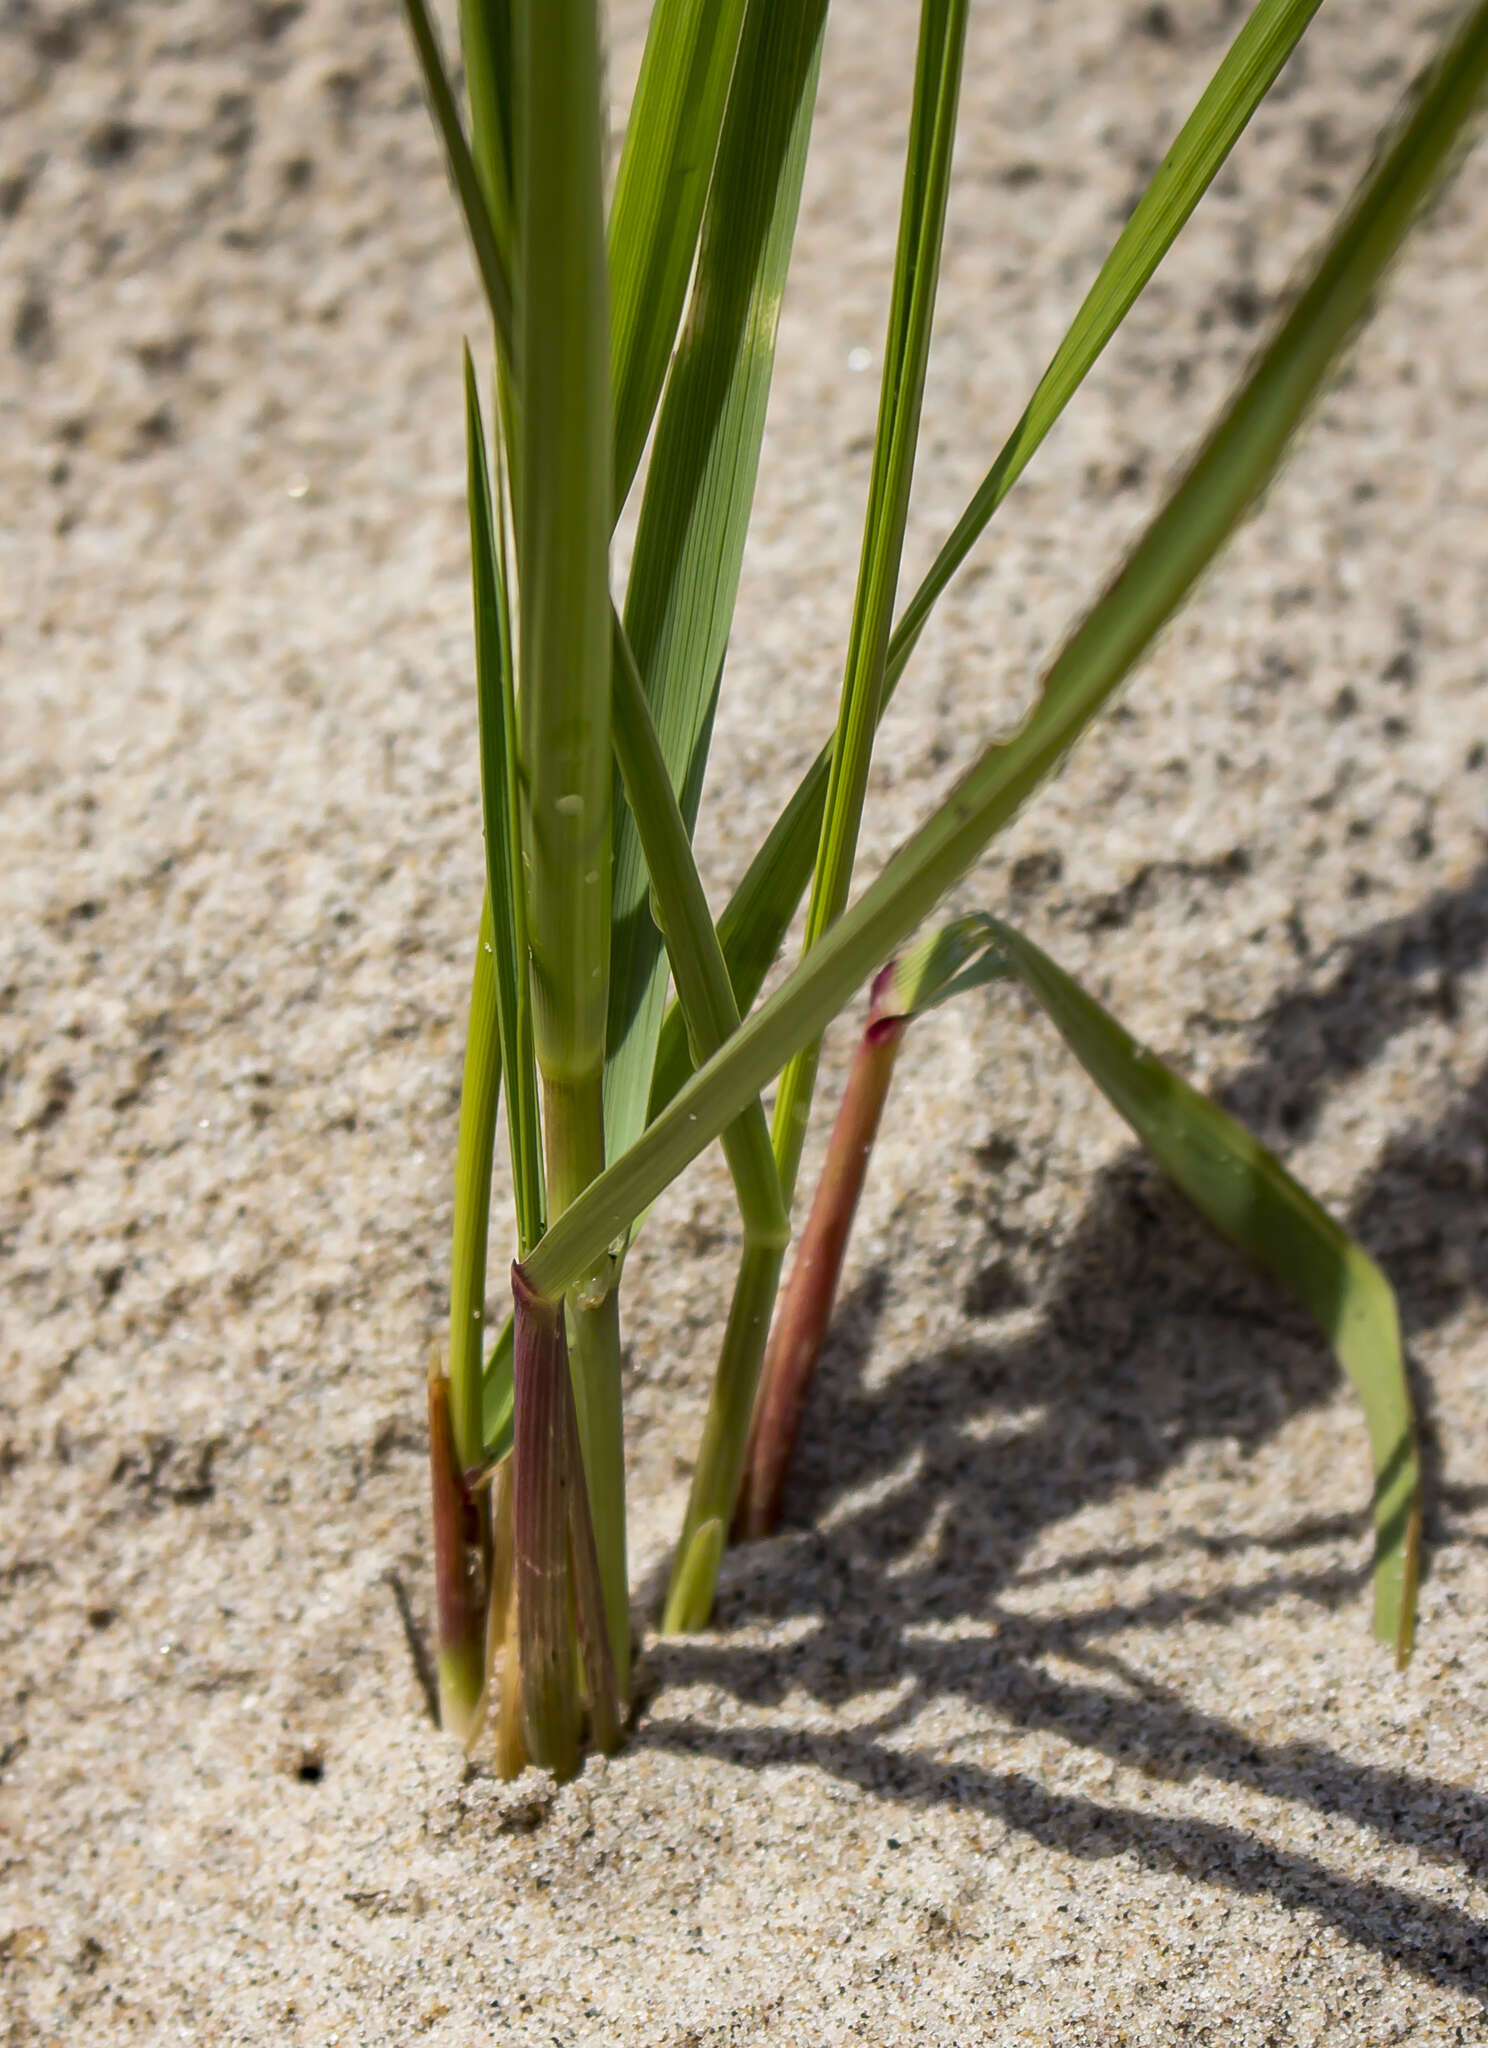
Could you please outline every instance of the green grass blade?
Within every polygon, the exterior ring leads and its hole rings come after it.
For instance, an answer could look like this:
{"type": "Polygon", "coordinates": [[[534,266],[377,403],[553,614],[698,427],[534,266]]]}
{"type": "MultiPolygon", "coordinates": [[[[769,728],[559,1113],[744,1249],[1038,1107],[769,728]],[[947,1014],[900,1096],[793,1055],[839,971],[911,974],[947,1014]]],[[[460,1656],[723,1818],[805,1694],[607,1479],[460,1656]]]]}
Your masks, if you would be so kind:
{"type": "Polygon", "coordinates": [[[525,800],[537,1056],[544,1076],[572,1084],[599,1073],[603,1059],[607,987],[611,784],[608,553],[610,522],[610,411],[600,163],[598,24],[593,0],[524,0],[516,12],[520,122],[518,194],[521,253],[517,370],[522,446],[518,546],[521,761],[525,800]]]}
{"type": "Polygon", "coordinates": [[[1293,1293],[1325,1333],[1364,1407],[1375,1474],[1375,1633],[1394,1647],[1402,1667],[1411,1650],[1420,1534],[1420,1470],[1394,1296],[1385,1276],[1363,1250],[1238,1122],[1191,1088],[1125,1032],[1094,999],[1029,941],[1000,920],[988,919],[993,942],[1054,1023],[1086,1071],[1151,1153],[1214,1226],[1293,1293]]]}
{"type": "Polygon", "coordinates": [[[514,330],[514,317],[509,238],[504,245],[462,127],[426,0],[403,0],[431,111],[444,148],[447,169],[467,225],[481,281],[500,343],[509,358],[514,330]]]}
{"type": "Polygon", "coordinates": [[[489,892],[483,902],[471,988],[457,1137],[451,1262],[448,1376],[450,1422],[459,1469],[467,1472],[482,1462],[486,1434],[482,1363],[491,1179],[501,1075],[501,1059],[489,892]]]}
{"type": "Polygon", "coordinates": [[[895,633],[890,665],[898,677],[937,600],[1125,318],[1176,239],[1316,13],[1322,0],[1260,0],[1180,131],[1107,258],[1017,424],[906,609],[895,633]]]}
{"type": "MultiPolygon", "coordinates": [[[[824,0],[748,0],[702,232],[689,314],[663,398],[638,526],[624,616],[626,635],[642,674],[668,772],[689,833],[694,827],[716,695],[732,618],[760,451],[778,323],[810,133],[826,8],[824,0]]],[[[666,986],[666,958],[648,908],[649,879],[635,823],[622,803],[616,809],[613,952],[605,1118],[615,1155],[643,1128],[666,986]]]]}
{"type": "MultiPolygon", "coordinates": [[[[779,951],[812,872],[824,817],[833,743],[826,743],[751,862],[717,922],[717,931],[741,1014],[748,1014],[779,951]]],[[[675,1001],[667,1008],[659,1036],[648,1104],[647,1123],[659,1116],[693,1071],[685,1024],[675,1001]]]]}
{"type": "Polygon", "coordinates": [[[513,1401],[514,1322],[509,1314],[504,1323],[484,1368],[482,1399],[482,1430],[481,1463],[487,1468],[494,1466],[511,1451],[513,1436],[513,1401]]]}
{"type": "MultiPolygon", "coordinates": [[[[768,1331],[770,1310],[788,1235],[787,1211],[762,1104],[757,1095],[721,1134],[745,1234],[739,1275],[715,1375],[679,1547],[690,1605],[679,1609],[676,1590],[667,1598],[665,1628],[684,1625],[682,1616],[709,1611],[724,1527],[733,1500],[768,1331]],[[698,1538],[703,1528],[716,1527],[717,1541],[698,1538]]],[[[740,1022],[727,970],[633,656],[617,620],[615,628],[615,747],[653,881],[653,894],[696,1058],[706,1058],[726,1041],[740,1022]]]]}
{"type": "MultiPolygon", "coordinates": [[[[513,11],[516,201],[518,232],[516,392],[519,427],[516,500],[520,759],[535,1048],[541,1078],[545,1185],[549,1216],[557,1216],[605,1165],[603,1085],[610,943],[612,762],[608,558],[612,505],[609,345],[601,167],[603,133],[597,0],[516,0],[513,11]]],[[[613,1295],[596,1305],[575,1296],[568,1301],[568,1352],[618,1686],[628,1693],[630,1657],[618,1309],[613,1295]]],[[[521,1484],[520,1399],[516,1459],[521,1484]]]]}
{"type": "Polygon", "coordinates": [[[719,138],[745,0],[659,0],[653,12],[618,169],[608,232],[611,311],[611,379],[614,398],[614,487],[617,512],[629,492],[656,409],[685,301],[719,138]]]}
{"type": "MultiPolygon", "coordinates": [[[[707,1059],[738,1028],[740,1017],[682,815],[669,778],[634,657],[617,619],[614,626],[614,745],[653,882],[652,893],[696,1058],[707,1059]]],[[[786,1212],[762,1106],[758,1098],[721,1134],[749,1241],[784,1246],[788,1233],[786,1212]]]]}
{"type": "MultiPolygon", "coordinates": [[[[1261,0],[1232,45],[1124,228],[1013,432],[907,607],[889,643],[880,712],[902,675],[934,604],[1099,357],[1185,224],[1317,10],[1320,0],[1261,0]]],[[[747,1013],[780,947],[808,880],[826,806],[831,757],[830,745],[818,756],[746,873],[718,924],[740,1008],[747,1013]]],[[[660,1042],[648,1114],[657,1115],[690,1072],[683,1023],[674,1009],[667,1014],[660,1042]]]]}
{"type": "Polygon", "coordinates": [[[511,98],[512,28],[509,0],[459,0],[460,38],[470,115],[471,147],[499,245],[510,267],[514,239],[512,211],[513,170],[512,155],[513,138],[511,98]]]}
{"type": "Polygon", "coordinates": [[[532,1247],[545,1227],[540,1123],[533,1046],[515,768],[516,736],[512,694],[510,614],[492,514],[486,448],[474,371],[468,349],[464,353],[468,467],[467,488],[470,524],[483,824],[501,1063],[507,1082],[508,1130],[520,1256],[532,1247]]]}
{"type": "Polygon", "coordinates": [[[1062,760],[1180,605],[1279,465],[1293,431],[1343,349],[1413,221],[1448,169],[1488,81],[1488,0],[1480,0],[1429,73],[1404,124],[1365,178],[1291,312],[1105,596],[1060,651],[1031,712],[1010,741],[988,747],[944,802],[772,996],[749,1016],[721,1053],[698,1071],[645,1133],[545,1238],[527,1263],[535,1285],[546,1289],[585,1269],[800,1047],[821,1031],[857,987],[928,916],[936,902],[1062,760]]]}
{"type": "MultiPolygon", "coordinates": [[[[905,175],[867,516],[821,835],[807,916],[805,946],[808,951],[841,913],[848,897],[875,734],[882,705],[885,662],[907,518],[948,196],[967,15],[967,0],[923,0],[905,175]]],[[[781,1079],[772,1134],[787,1200],[794,1189],[815,1081],[818,1047],[814,1041],[797,1054],[781,1079]]]]}

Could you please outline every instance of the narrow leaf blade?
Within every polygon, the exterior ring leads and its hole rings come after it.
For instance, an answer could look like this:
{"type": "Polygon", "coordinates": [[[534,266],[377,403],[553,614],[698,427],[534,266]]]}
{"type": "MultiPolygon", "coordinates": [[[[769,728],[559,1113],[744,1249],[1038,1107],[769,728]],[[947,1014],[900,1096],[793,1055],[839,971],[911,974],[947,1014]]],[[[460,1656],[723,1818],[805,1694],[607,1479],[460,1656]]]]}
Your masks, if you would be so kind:
{"type": "MultiPolygon", "coordinates": [[[[904,183],[868,505],[826,802],[806,923],[805,948],[809,950],[846,905],[855,860],[873,745],[882,705],[886,657],[906,527],[948,197],[967,15],[967,0],[923,0],[904,183]]],[[[818,1044],[812,1041],[795,1056],[781,1078],[771,1133],[787,1201],[793,1193],[815,1084],[818,1044]]]]}
{"type": "MultiPolygon", "coordinates": [[[[642,504],[624,612],[625,632],[640,669],[666,765],[689,835],[695,824],[719,681],[730,631],[761,446],[779,314],[794,234],[815,96],[827,0],[804,0],[788,7],[748,0],[704,223],[689,314],[663,398],[642,504]]],[[[649,912],[649,879],[636,825],[622,800],[616,806],[612,960],[605,1103],[612,1156],[627,1147],[644,1123],[667,980],[663,945],[649,912]]]]}
{"type": "Polygon", "coordinates": [[[482,1360],[491,1181],[502,1068],[493,954],[490,894],[484,896],[473,971],[461,1087],[456,1153],[449,1310],[448,1408],[459,1467],[466,1471],[479,1462],[485,1432],[482,1360]]]}
{"type": "Polygon", "coordinates": [[[507,1082],[508,1128],[520,1253],[525,1253],[541,1234],[544,1222],[541,1137],[530,1019],[524,894],[521,881],[515,773],[516,736],[512,693],[510,611],[492,514],[486,447],[473,365],[467,348],[464,358],[468,469],[467,478],[476,659],[480,767],[489,925],[481,934],[494,970],[501,1067],[507,1082]]]}
{"type": "Polygon", "coordinates": [[[608,229],[611,305],[611,377],[614,405],[614,481],[617,511],[629,492],[654,415],[683,308],[718,143],[745,0],[659,0],[653,11],[617,173],[608,229]]]}
{"type": "Polygon", "coordinates": [[[1375,1475],[1375,1631],[1405,1665],[1412,1647],[1420,1534],[1420,1468],[1394,1295],[1384,1275],[1364,1251],[1241,1124],[1194,1090],[1127,1033],[1084,989],[1019,932],[999,920],[988,919],[988,928],[1006,960],[1054,1024],[1091,1078],[1152,1154],[1212,1225],[1291,1291],[1327,1336],[1365,1411],[1375,1475]]]}
{"type": "Polygon", "coordinates": [[[894,636],[889,665],[895,679],[901,673],[935,603],[1153,276],[1317,12],[1322,0],[1259,0],[1158,168],[1106,260],[1013,431],[910,602],[894,636]]]}
{"type": "MultiPolygon", "coordinates": [[[[1070,401],[1171,247],[1312,19],[1321,0],[1261,0],[1232,45],[1128,221],[1017,424],[908,605],[889,643],[880,714],[902,676],[933,606],[1070,401]]],[[[741,1011],[748,1012],[781,945],[810,876],[827,799],[831,746],[819,753],[744,876],[718,923],[741,1011]]],[[[657,1116],[691,1071],[682,1022],[673,1005],[660,1036],[648,1116],[657,1116]]]]}
{"type": "Polygon", "coordinates": [[[438,37],[425,0],[403,0],[431,111],[443,145],[448,173],[466,222],[483,288],[499,340],[509,355],[514,331],[510,247],[503,245],[466,138],[439,49],[438,37]]]}

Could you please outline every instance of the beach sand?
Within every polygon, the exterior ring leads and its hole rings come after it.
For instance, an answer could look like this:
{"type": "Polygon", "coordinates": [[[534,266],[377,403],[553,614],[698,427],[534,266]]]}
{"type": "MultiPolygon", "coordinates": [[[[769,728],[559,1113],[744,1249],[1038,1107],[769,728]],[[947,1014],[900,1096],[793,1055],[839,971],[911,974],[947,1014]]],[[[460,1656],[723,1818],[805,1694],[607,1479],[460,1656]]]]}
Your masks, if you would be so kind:
{"type": "MultiPolygon", "coordinates": [[[[457,1085],[481,874],[457,350],[484,332],[471,269],[393,0],[18,0],[0,35],[0,2031],[7,2042],[327,2044],[1058,2044],[1058,2048],[1488,2043],[1488,352],[1482,150],[1423,230],[1280,482],[1113,712],[956,895],[1016,918],[1139,1034],[1250,1121],[1382,1261],[1398,1288],[1423,1421],[1430,1497],[1418,1651],[1404,1675],[1369,1634],[1369,1470],[1361,1415],[1314,1330],[1190,1218],[1028,1004],[993,990],[936,1013],[908,1037],[778,1539],[728,1557],[714,1628],[666,1643],[653,1632],[737,1245],[716,1148],[658,1204],[626,1271],[627,1402],[640,1703],[625,1749],[559,1790],[533,1772],[505,1787],[433,1729],[413,1653],[431,1623],[422,1379],[445,1312],[457,1085]]],[[[942,608],[885,723],[863,836],[865,877],[1020,705],[1247,361],[1440,26],[1437,9],[1402,2],[1332,8],[942,608]]],[[[842,0],[831,32],[753,529],[698,848],[718,905],[830,725],[855,578],[915,37],[906,0],[842,0]]],[[[1020,4],[977,9],[904,588],[915,581],[1013,423],[1132,202],[1239,23],[1237,8],[1020,4]]],[[[623,101],[640,49],[633,8],[614,27],[613,80],[623,101]]],[[[502,1186],[493,1232],[491,1313],[500,1312],[510,1223],[502,1186]]],[[[856,1012],[829,1039],[821,1106],[842,1078],[856,1012]]]]}

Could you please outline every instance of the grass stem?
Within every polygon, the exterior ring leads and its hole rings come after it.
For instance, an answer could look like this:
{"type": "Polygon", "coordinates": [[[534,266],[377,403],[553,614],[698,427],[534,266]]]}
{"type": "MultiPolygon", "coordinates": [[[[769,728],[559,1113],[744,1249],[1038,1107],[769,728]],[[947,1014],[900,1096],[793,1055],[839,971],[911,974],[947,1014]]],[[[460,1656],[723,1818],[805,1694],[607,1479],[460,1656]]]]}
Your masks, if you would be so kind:
{"type": "Polygon", "coordinates": [[[784,1487],[804,1405],[830,1321],[844,1256],[907,1019],[885,1008],[893,973],[892,963],[877,978],[869,1014],[844,1091],[810,1214],[801,1236],[792,1273],[772,1329],[734,1517],[734,1535],[752,1541],[771,1533],[778,1522],[784,1487]]]}

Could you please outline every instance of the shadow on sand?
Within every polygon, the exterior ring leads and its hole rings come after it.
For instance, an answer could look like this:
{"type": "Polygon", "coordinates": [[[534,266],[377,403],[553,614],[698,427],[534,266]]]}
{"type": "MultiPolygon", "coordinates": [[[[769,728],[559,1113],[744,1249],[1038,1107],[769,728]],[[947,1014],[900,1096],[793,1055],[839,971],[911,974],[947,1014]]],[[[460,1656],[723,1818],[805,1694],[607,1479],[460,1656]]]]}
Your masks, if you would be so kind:
{"type": "MultiPolygon", "coordinates": [[[[1030,1569],[1023,1562],[1040,1531],[1122,1488],[1151,1485],[1203,1439],[1258,1449],[1295,1413],[1332,1398],[1338,1373],[1310,1324],[1214,1239],[1138,1153],[1103,1174],[1074,1233],[1044,1262],[1016,1223],[1020,1159],[1010,1139],[985,1148],[990,1190],[980,1266],[964,1291],[968,1322],[1024,1305],[1015,1336],[921,1359],[870,1391],[861,1371],[891,1280],[876,1270],[841,1304],[804,1425],[781,1539],[743,1554],[727,1569],[714,1634],[652,1647],[646,1690],[706,1683],[761,1706],[803,1689],[829,1708],[881,1692],[893,1703],[878,1719],[837,1732],[739,1731],[642,1715],[638,1742],[750,1764],[805,1763],[914,1803],[977,1808],[1045,1845],[1086,1859],[1118,1856],[1317,1913],[1353,1940],[1438,1985],[1488,1999],[1488,1928],[1459,1909],[1268,1846],[1240,1829],[1048,1791],[1028,1776],[931,1758],[889,1742],[932,1698],[954,1693],[1017,1730],[1045,1730],[1163,1780],[1231,1783],[1338,1816],[1481,1880],[1488,1876],[1488,1797],[1402,1770],[1355,1763],[1310,1739],[1267,1746],[1127,1668],[1106,1645],[1130,1628],[1169,1628],[1304,1601],[1325,1607],[1356,1598],[1366,1575],[1367,1511],[1258,1536],[1184,1531],[1157,1544],[1030,1569]],[[1183,1549],[1236,1559],[1236,1582],[1216,1592],[1158,1591],[1132,1604],[1077,1606],[1081,1572],[1177,1559],[1183,1549]],[[815,1625],[783,1649],[730,1644],[728,1630],[799,1619],[815,1625]],[[1359,1567],[1318,1569],[1288,1560],[1344,1535],[1358,1539],[1359,1567]],[[1066,1610],[1049,1618],[1016,1611],[1019,1588],[1058,1579],[1066,1610]]],[[[1254,1059],[1221,1098],[1264,1136],[1286,1143],[1305,1133],[1340,1080],[1363,1070],[1390,1039],[1432,1013],[1453,1015],[1460,977],[1488,954],[1488,865],[1460,891],[1435,895],[1415,914],[1367,929],[1262,1019],[1254,1059]]],[[[1393,1138],[1347,1218],[1397,1286],[1408,1342],[1488,1290],[1488,1070],[1435,1126],[1393,1138]]],[[[1429,1388],[1417,1377],[1429,1484],[1428,1549],[1488,1542],[1463,1524],[1488,1504],[1488,1488],[1441,1485],[1429,1388]]]]}

